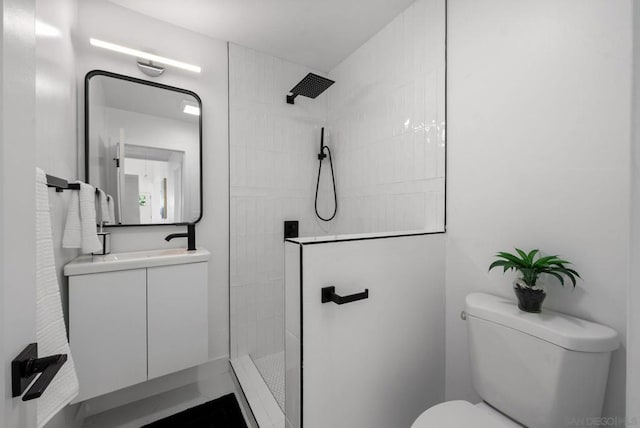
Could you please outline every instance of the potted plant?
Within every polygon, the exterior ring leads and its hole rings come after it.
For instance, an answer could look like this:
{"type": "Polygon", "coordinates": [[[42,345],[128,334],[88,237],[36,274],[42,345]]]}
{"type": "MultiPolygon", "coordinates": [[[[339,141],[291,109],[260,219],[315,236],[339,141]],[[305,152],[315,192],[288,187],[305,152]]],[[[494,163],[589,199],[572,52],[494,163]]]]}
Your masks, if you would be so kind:
{"type": "Polygon", "coordinates": [[[514,288],[518,301],[518,307],[523,311],[535,313],[541,312],[542,303],[546,296],[546,292],[542,289],[537,287],[537,283],[540,275],[545,274],[552,276],[559,280],[560,284],[563,286],[567,277],[570,281],[575,289],[576,283],[576,278],[580,278],[578,272],[568,267],[571,263],[565,260],[561,259],[556,255],[542,257],[538,249],[532,250],[528,253],[520,249],[516,248],[516,254],[505,252],[498,252],[496,255],[497,259],[489,266],[489,271],[497,267],[502,267],[504,272],[510,270],[514,270],[520,273],[520,277],[514,282],[514,288]]]}

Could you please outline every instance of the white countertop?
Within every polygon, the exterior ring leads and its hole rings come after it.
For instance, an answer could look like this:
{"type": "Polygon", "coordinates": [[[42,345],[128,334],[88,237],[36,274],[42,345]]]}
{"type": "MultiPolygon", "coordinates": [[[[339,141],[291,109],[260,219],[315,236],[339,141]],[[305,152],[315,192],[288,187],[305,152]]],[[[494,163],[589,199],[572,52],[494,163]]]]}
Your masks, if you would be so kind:
{"type": "Polygon", "coordinates": [[[154,250],[120,253],[115,253],[102,256],[98,256],[86,255],[78,257],[64,266],[64,275],[69,276],[115,271],[172,265],[192,263],[208,261],[210,257],[210,252],[202,248],[192,251],[188,251],[183,248],[173,248],[175,249],[154,250]]]}

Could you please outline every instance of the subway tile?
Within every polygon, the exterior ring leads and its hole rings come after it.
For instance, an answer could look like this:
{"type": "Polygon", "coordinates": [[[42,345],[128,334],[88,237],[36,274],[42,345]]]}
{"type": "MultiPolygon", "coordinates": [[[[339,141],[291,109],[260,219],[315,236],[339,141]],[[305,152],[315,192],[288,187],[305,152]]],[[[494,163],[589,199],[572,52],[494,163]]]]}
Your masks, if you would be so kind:
{"type": "MultiPolygon", "coordinates": [[[[230,103],[231,173],[231,282],[232,290],[242,284],[253,284],[242,288],[243,294],[254,292],[258,298],[246,301],[233,292],[230,298],[240,301],[231,307],[244,318],[234,327],[243,339],[236,344],[236,350],[252,348],[254,332],[256,353],[281,348],[282,336],[278,334],[283,313],[284,289],[281,282],[284,275],[284,253],[282,241],[282,220],[298,219],[302,235],[343,232],[388,231],[426,227],[437,229],[443,223],[444,193],[435,191],[431,179],[444,175],[444,93],[441,89],[444,70],[437,61],[441,52],[431,53],[430,40],[439,27],[416,25],[431,13],[424,1],[418,1],[337,67],[329,76],[337,81],[328,94],[294,107],[284,105],[282,98],[295,81],[309,72],[305,68],[235,45],[231,46],[230,103]],[[315,156],[319,139],[319,129],[328,120],[327,141],[334,153],[340,205],[339,217],[330,225],[316,221],[313,209],[317,163],[315,156]]],[[[324,163],[318,208],[328,213],[333,204],[328,164],[324,163]]]]}

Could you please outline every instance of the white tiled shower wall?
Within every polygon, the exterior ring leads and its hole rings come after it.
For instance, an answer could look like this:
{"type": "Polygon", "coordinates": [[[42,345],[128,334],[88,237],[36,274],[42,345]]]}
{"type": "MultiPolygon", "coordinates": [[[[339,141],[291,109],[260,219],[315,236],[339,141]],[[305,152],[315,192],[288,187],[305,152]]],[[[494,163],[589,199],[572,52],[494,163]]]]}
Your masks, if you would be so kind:
{"type": "MultiPolygon", "coordinates": [[[[311,70],[238,45],[229,45],[230,115],[231,357],[251,354],[254,359],[283,350],[283,220],[300,221],[300,236],[414,230],[442,231],[444,227],[445,95],[444,2],[440,0],[418,0],[328,74],[336,84],[315,100],[297,96],[295,105],[285,104],[285,94],[311,70]],[[325,142],[332,150],[338,188],[339,210],[335,220],[326,224],[315,218],[314,201],[321,127],[327,123],[325,142]]],[[[329,162],[324,162],[318,208],[323,216],[330,214],[333,206],[329,162]]]]}
{"type": "Polygon", "coordinates": [[[334,226],[334,234],[415,230],[442,231],[444,227],[445,126],[445,2],[440,0],[418,0],[328,74],[336,82],[328,92],[328,120],[331,133],[330,144],[335,160],[340,211],[334,226]]]}
{"type": "Polygon", "coordinates": [[[327,111],[326,94],[314,100],[297,97],[295,105],[285,104],[285,97],[289,90],[311,70],[231,43],[229,49],[230,85],[230,176],[231,350],[231,358],[248,354],[255,358],[284,350],[284,330],[283,319],[284,255],[283,220],[299,220],[301,236],[321,235],[325,233],[316,220],[313,207],[320,130],[326,121],[327,111]]]}

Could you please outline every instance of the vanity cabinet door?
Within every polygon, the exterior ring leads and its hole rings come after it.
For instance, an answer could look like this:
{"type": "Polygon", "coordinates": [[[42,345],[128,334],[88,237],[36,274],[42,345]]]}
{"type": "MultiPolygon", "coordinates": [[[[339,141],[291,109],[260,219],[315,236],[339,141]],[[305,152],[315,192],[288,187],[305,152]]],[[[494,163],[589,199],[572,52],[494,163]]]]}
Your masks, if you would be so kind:
{"type": "Polygon", "coordinates": [[[69,327],[70,345],[80,385],[79,395],[73,402],[81,401],[147,380],[146,317],[146,269],[137,269],[124,271],[79,275],[69,277],[69,327]]]}
{"type": "Polygon", "coordinates": [[[208,360],[208,262],[200,262],[188,264],[148,268],[148,378],[153,378],[200,364],[208,360]]]}

